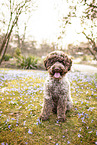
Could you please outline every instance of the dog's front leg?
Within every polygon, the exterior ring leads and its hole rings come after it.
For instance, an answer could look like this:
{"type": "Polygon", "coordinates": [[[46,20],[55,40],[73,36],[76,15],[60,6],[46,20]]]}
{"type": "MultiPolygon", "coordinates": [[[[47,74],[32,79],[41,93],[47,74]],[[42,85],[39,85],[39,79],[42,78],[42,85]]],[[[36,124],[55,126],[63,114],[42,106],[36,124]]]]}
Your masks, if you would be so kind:
{"type": "Polygon", "coordinates": [[[47,120],[48,119],[50,114],[52,110],[52,99],[51,98],[49,99],[44,98],[43,107],[40,115],[40,119],[45,120],[47,120]]]}
{"type": "Polygon", "coordinates": [[[67,101],[67,97],[63,99],[63,97],[60,97],[58,101],[57,112],[57,116],[59,121],[64,122],[66,118],[65,112],[66,112],[67,101]]]}

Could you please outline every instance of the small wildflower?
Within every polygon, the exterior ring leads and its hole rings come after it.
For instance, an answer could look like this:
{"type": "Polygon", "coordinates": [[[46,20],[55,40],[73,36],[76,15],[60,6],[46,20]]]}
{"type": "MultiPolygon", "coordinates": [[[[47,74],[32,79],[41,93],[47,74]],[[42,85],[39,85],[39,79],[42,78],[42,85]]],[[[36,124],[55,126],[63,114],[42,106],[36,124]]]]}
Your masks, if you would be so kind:
{"type": "Polygon", "coordinates": [[[26,121],[24,121],[23,125],[25,126],[26,121]]]}
{"type": "Polygon", "coordinates": [[[82,120],[83,123],[87,123],[86,122],[82,120]]]}
{"type": "Polygon", "coordinates": [[[39,118],[37,120],[40,125],[41,123],[41,122],[39,118]]]}
{"type": "Polygon", "coordinates": [[[77,110],[77,108],[74,109],[77,110]]]}
{"type": "Polygon", "coordinates": [[[8,125],[9,130],[11,126],[12,125],[8,125]]]}
{"type": "Polygon", "coordinates": [[[80,130],[78,131],[81,131],[81,127],[80,130]]]}
{"type": "Polygon", "coordinates": [[[1,145],[5,145],[4,141],[3,143],[2,141],[1,145]]]}
{"type": "Polygon", "coordinates": [[[95,145],[97,145],[97,142],[95,142],[95,145]]]}
{"type": "Polygon", "coordinates": [[[94,131],[91,131],[87,133],[92,133],[94,131]]]}
{"type": "Polygon", "coordinates": [[[81,101],[81,104],[83,104],[83,101],[81,101]]]}
{"type": "Polygon", "coordinates": [[[88,94],[88,91],[86,91],[86,94],[88,94]]]}
{"type": "Polygon", "coordinates": [[[78,135],[79,139],[81,136],[79,133],[78,135]]]}
{"type": "Polygon", "coordinates": [[[30,129],[29,129],[28,133],[31,134],[33,134],[30,129]]]}
{"type": "Polygon", "coordinates": [[[59,120],[57,120],[57,123],[59,123],[59,120]]]}
{"type": "Polygon", "coordinates": [[[67,141],[67,144],[70,144],[70,141],[67,141]]]}
{"type": "Polygon", "coordinates": [[[65,136],[62,137],[65,138],[65,136]]]}

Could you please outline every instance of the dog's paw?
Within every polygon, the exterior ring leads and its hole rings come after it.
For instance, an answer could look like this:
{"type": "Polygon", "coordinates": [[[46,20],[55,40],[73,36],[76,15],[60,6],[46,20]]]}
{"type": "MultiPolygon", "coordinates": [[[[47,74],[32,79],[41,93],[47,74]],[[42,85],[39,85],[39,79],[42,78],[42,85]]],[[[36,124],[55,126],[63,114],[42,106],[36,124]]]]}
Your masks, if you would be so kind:
{"type": "Polygon", "coordinates": [[[60,122],[64,122],[66,120],[65,116],[64,118],[58,118],[59,123],[60,122]]]}
{"type": "Polygon", "coordinates": [[[45,121],[49,119],[50,118],[46,117],[40,116],[39,119],[43,121],[45,121]]]}

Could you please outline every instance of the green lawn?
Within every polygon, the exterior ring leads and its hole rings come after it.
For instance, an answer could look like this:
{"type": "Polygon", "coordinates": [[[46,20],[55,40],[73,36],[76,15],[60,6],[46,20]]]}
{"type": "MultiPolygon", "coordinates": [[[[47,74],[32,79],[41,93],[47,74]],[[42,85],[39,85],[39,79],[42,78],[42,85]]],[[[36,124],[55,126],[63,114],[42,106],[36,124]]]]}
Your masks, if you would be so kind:
{"type": "Polygon", "coordinates": [[[93,74],[89,75],[78,72],[71,72],[67,75],[71,83],[71,91],[74,104],[72,110],[66,114],[67,117],[65,123],[59,123],[55,114],[51,114],[50,119],[47,121],[41,122],[38,117],[39,117],[41,111],[43,100],[43,87],[45,80],[47,76],[47,72],[43,71],[19,70],[4,69],[0,69],[0,141],[1,145],[27,145],[25,144],[32,145],[68,145],[66,144],[75,145],[97,145],[97,139],[96,141],[97,135],[97,108],[97,74],[93,74]]]}

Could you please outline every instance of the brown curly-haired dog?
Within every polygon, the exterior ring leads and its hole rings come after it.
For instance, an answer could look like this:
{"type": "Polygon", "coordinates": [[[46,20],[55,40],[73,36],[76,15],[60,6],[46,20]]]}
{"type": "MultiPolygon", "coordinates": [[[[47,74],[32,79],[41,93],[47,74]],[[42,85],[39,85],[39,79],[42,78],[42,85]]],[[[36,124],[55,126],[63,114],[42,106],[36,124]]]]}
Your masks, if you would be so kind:
{"type": "Polygon", "coordinates": [[[40,117],[40,119],[45,120],[47,120],[49,117],[51,111],[54,111],[52,112],[57,113],[58,120],[61,121],[65,121],[66,115],[65,117],[66,110],[70,110],[70,109],[72,106],[72,101],[70,91],[70,84],[66,76],[66,73],[70,70],[72,63],[71,58],[70,60],[66,54],[65,56],[65,53],[61,51],[54,51],[47,55],[47,56],[44,62],[44,64],[47,71],[48,69],[49,75],[45,83],[44,96],[44,102],[40,117]]]}

